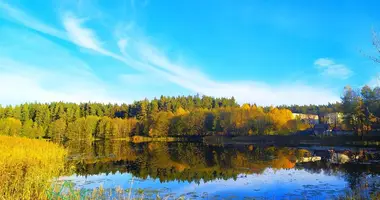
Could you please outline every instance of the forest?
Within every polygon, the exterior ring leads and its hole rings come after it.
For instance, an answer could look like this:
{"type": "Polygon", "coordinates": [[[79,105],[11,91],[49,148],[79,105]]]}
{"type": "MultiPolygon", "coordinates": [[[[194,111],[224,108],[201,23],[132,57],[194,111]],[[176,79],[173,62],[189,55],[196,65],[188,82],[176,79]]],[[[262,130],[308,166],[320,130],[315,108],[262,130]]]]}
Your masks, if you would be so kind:
{"type": "Polygon", "coordinates": [[[80,104],[60,102],[44,103],[26,103],[21,105],[0,107],[0,135],[23,136],[31,138],[47,138],[58,142],[72,140],[115,139],[135,136],[158,137],[166,137],[220,135],[285,135],[312,128],[312,125],[302,120],[293,117],[292,113],[317,114],[322,124],[325,114],[339,112],[344,113],[343,125],[347,130],[351,130],[358,134],[363,134],[377,128],[380,123],[380,87],[372,88],[365,86],[359,90],[355,90],[348,86],[344,88],[341,102],[325,105],[299,105],[268,107],[262,107],[255,104],[245,104],[239,105],[234,98],[218,98],[197,95],[193,96],[166,97],[162,95],[159,99],[136,101],[131,104],[106,104],[89,102],[80,104]]]}

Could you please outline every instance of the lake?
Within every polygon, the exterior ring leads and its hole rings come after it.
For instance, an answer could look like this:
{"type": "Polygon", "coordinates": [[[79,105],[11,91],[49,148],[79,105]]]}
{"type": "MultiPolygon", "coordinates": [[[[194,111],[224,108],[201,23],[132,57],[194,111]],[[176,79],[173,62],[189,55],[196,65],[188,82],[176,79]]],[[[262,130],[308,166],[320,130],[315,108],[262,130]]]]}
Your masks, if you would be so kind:
{"type": "Polygon", "coordinates": [[[76,142],[64,144],[70,151],[68,166],[76,166],[71,175],[62,177],[58,180],[72,182],[77,189],[92,189],[102,187],[112,192],[118,188],[128,191],[127,195],[135,195],[144,193],[144,198],[153,198],[157,195],[171,199],[181,198],[188,199],[332,199],[359,188],[364,198],[380,188],[380,149],[372,148],[314,147],[287,147],[240,145],[216,146],[193,142],[169,142],[132,143],[125,141],[98,141],[93,143],[82,143],[76,142]]]}

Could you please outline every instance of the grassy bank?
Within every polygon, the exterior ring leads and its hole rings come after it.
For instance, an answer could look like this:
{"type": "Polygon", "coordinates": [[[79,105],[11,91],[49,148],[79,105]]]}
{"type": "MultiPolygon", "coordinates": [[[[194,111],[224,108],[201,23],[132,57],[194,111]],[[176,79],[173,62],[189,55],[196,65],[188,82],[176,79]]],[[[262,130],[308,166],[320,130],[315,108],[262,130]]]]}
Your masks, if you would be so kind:
{"type": "Polygon", "coordinates": [[[51,179],[60,175],[64,169],[64,160],[67,153],[65,149],[56,144],[55,144],[41,140],[22,138],[7,136],[0,136],[0,199],[47,199],[46,192],[49,188],[51,184],[51,179]]]}

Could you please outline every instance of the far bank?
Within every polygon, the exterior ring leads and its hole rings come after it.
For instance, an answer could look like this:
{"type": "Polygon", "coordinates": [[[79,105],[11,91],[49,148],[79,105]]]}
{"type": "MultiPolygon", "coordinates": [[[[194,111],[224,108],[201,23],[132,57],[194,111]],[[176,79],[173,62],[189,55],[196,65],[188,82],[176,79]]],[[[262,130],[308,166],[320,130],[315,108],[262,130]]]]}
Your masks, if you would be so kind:
{"type": "Polygon", "coordinates": [[[349,136],[329,136],[291,135],[284,136],[280,135],[264,135],[262,136],[209,136],[203,137],[203,141],[207,144],[216,145],[243,144],[269,145],[288,146],[309,146],[313,145],[324,146],[374,146],[380,146],[380,135],[373,135],[357,136],[353,135],[349,136]]]}

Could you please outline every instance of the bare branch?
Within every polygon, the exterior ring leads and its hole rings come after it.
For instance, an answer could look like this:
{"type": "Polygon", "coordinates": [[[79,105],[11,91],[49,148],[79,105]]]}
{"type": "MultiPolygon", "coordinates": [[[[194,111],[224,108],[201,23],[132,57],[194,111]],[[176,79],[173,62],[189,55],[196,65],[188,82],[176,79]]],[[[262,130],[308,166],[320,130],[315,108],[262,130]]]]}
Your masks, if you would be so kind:
{"type": "Polygon", "coordinates": [[[372,56],[368,56],[370,59],[377,63],[380,63],[380,58],[379,58],[372,56]]]}
{"type": "Polygon", "coordinates": [[[380,41],[377,33],[373,28],[372,33],[372,43],[374,47],[375,47],[379,54],[380,52],[380,41]]]}
{"type": "Polygon", "coordinates": [[[373,27],[372,32],[372,44],[379,54],[379,55],[375,56],[371,55],[366,54],[368,53],[363,53],[360,49],[360,51],[365,57],[369,57],[368,58],[376,63],[379,63],[380,64],[380,39],[378,35],[378,33],[373,27]]]}

